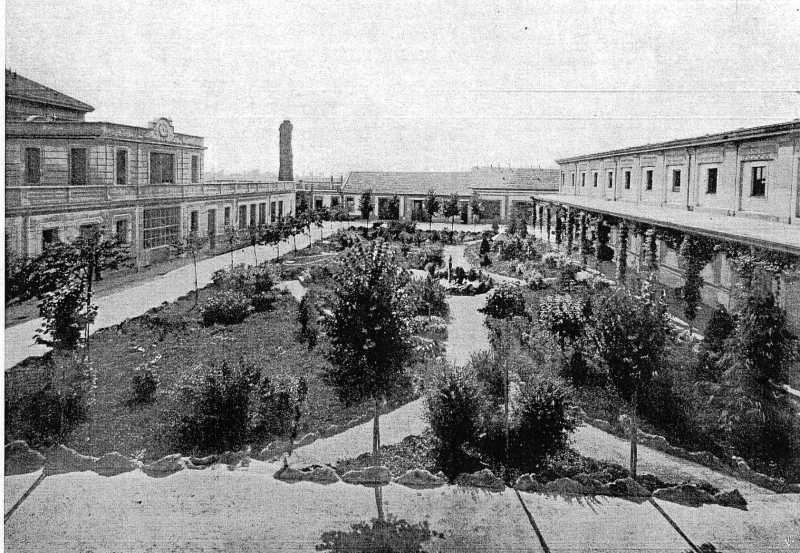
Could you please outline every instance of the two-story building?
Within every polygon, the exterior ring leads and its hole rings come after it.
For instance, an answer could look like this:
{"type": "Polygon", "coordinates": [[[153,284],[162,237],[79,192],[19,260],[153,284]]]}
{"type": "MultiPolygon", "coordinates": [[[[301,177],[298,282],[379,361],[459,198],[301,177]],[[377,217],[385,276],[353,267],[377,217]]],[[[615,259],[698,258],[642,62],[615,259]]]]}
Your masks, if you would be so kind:
{"type": "Polygon", "coordinates": [[[92,226],[102,226],[130,244],[139,267],[169,255],[169,244],[192,232],[208,237],[212,250],[221,244],[219,237],[228,228],[242,228],[267,223],[294,212],[294,186],[292,182],[204,182],[203,175],[205,149],[202,137],[175,132],[172,120],[161,117],[142,127],[103,122],[86,122],[85,115],[93,110],[92,106],[6,70],[6,149],[5,184],[6,250],[24,256],[36,256],[48,242],[71,239],[92,226]]]}
{"type": "MultiPolygon", "coordinates": [[[[536,196],[541,209],[587,213],[617,221],[623,220],[646,227],[665,228],[796,256],[800,253],[800,121],[794,121],[590,154],[577,155],[557,160],[560,170],[558,195],[536,196]]],[[[719,302],[729,306],[737,273],[723,254],[719,252],[704,270],[703,301],[711,307],[719,302]]],[[[796,328],[800,328],[800,283],[795,275],[784,274],[771,285],[796,328]]],[[[660,279],[671,287],[683,285],[677,252],[660,243],[660,279]]],[[[641,235],[630,238],[628,264],[638,264],[638,253],[642,251],[641,235]]],[[[617,239],[617,229],[612,229],[612,245],[617,239]]]]}

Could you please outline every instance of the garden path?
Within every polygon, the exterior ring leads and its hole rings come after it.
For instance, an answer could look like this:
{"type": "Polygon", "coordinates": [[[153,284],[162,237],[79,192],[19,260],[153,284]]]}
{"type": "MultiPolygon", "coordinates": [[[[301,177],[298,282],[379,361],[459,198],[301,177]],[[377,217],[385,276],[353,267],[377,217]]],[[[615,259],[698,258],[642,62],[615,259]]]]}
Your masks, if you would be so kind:
{"type": "MultiPolygon", "coordinates": [[[[460,366],[468,361],[472,353],[489,347],[486,329],[483,325],[483,317],[477,310],[485,305],[486,294],[475,296],[452,296],[448,298],[450,309],[446,355],[449,362],[460,366]]],[[[638,449],[640,472],[649,472],[665,480],[675,480],[704,479],[723,489],[738,488],[745,496],[767,494],[772,492],[726,474],[714,471],[704,466],[640,445],[638,449]]],[[[298,448],[292,458],[292,465],[336,463],[339,459],[355,457],[371,449],[372,425],[371,420],[332,437],[319,440],[307,446],[298,448]]],[[[629,454],[629,442],[589,425],[581,425],[572,436],[572,446],[583,455],[627,465],[629,454]]],[[[383,444],[397,443],[407,436],[420,433],[427,428],[423,400],[419,399],[381,417],[381,436],[383,444]]],[[[463,246],[446,246],[445,251],[445,260],[449,254],[453,256],[453,265],[457,267],[457,261],[467,263],[463,256],[463,246]]]]}
{"type": "MultiPolygon", "coordinates": [[[[99,306],[97,318],[91,328],[91,332],[117,324],[127,319],[141,315],[146,311],[165,302],[171,302],[193,290],[194,278],[193,265],[189,264],[138,285],[98,298],[95,303],[99,306]]],[[[28,357],[43,355],[50,349],[45,345],[34,344],[33,337],[36,331],[42,324],[42,319],[37,319],[5,328],[4,341],[4,365],[6,370],[28,357]]],[[[233,263],[251,265],[255,263],[253,248],[248,247],[213,257],[197,262],[198,284],[201,288],[211,282],[211,277],[216,270],[230,266],[233,255],[233,263]]],[[[256,252],[259,262],[274,259],[277,252],[273,246],[256,246],[256,252]]],[[[297,247],[301,249],[309,246],[310,242],[308,235],[300,235],[297,240],[297,247]]],[[[329,235],[335,230],[332,225],[326,223],[323,229],[323,236],[329,235]]],[[[291,241],[284,241],[280,246],[280,251],[287,252],[291,247],[291,241]]],[[[314,242],[319,239],[320,232],[315,229],[312,233],[314,242]]]]}

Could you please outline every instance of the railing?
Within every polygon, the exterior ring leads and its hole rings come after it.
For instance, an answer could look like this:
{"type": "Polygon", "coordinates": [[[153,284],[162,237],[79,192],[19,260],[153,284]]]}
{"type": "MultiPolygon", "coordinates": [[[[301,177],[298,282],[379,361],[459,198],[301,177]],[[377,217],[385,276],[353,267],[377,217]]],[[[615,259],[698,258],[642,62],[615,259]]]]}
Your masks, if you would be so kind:
{"type": "Polygon", "coordinates": [[[261,193],[293,192],[296,186],[291,182],[207,182],[184,185],[167,184],[157,185],[96,185],[74,186],[14,186],[6,187],[6,209],[88,204],[113,201],[129,201],[164,198],[169,199],[195,198],[212,196],[261,193]]]}

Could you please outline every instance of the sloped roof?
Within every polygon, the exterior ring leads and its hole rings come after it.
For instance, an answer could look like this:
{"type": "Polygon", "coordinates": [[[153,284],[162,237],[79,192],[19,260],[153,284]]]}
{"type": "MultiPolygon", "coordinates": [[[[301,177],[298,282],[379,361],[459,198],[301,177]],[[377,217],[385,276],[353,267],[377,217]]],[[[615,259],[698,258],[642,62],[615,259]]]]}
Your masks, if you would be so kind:
{"type": "Polygon", "coordinates": [[[459,195],[471,195],[474,188],[521,189],[543,190],[558,190],[559,169],[542,169],[532,168],[528,169],[484,167],[462,172],[368,172],[354,171],[349,174],[344,186],[345,190],[357,192],[368,190],[378,194],[424,194],[431,189],[441,196],[455,193],[459,195]]]}
{"type": "Polygon", "coordinates": [[[65,94],[22,76],[6,68],[5,77],[5,85],[6,97],[12,97],[29,101],[57,106],[74,110],[80,112],[89,112],[94,111],[94,107],[65,94]]]}

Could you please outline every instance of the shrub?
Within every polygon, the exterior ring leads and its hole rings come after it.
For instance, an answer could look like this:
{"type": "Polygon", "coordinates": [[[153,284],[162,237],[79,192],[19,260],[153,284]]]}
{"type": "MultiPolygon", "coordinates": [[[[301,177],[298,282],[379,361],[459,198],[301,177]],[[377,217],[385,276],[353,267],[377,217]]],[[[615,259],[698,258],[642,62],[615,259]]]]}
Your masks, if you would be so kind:
{"type": "Polygon", "coordinates": [[[545,329],[554,334],[562,350],[569,344],[573,344],[578,338],[582,336],[588,322],[585,311],[585,306],[583,302],[568,295],[554,295],[545,297],[540,303],[538,318],[539,322],[545,329]]]}
{"type": "Polygon", "coordinates": [[[703,345],[707,349],[718,353],[722,351],[724,343],[729,337],[735,328],[735,319],[727,310],[724,305],[719,304],[713,311],[704,331],[703,345]]]}
{"type": "Polygon", "coordinates": [[[516,316],[523,316],[526,314],[525,307],[525,299],[520,287],[516,285],[507,283],[503,283],[494,288],[487,298],[487,303],[485,307],[480,310],[488,317],[500,319],[516,316]]]}
{"type": "Polygon", "coordinates": [[[215,324],[222,324],[227,325],[240,323],[244,321],[248,313],[249,303],[248,299],[243,293],[233,290],[223,290],[214,294],[203,303],[201,309],[202,319],[204,326],[209,326],[215,324]]]}
{"type": "Polygon", "coordinates": [[[317,330],[315,322],[314,303],[310,297],[310,293],[306,293],[298,304],[297,321],[300,326],[298,334],[298,340],[302,343],[306,343],[308,347],[309,351],[313,349],[317,342],[317,330]]]}
{"type": "Polygon", "coordinates": [[[253,437],[286,436],[293,440],[296,436],[296,427],[301,415],[300,406],[305,402],[309,388],[304,378],[294,379],[286,375],[279,375],[272,378],[264,377],[258,387],[257,400],[252,413],[250,433],[253,437]]]}
{"type": "Polygon", "coordinates": [[[466,366],[476,381],[482,388],[485,395],[496,400],[502,400],[504,397],[504,373],[493,352],[486,350],[481,350],[471,354],[471,356],[466,366]]]}
{"type": "Polygon", "coordinates": [[[524,279],[529,289],[534,290],[542,290],[548,287],[544,280],[544,276],[538,271],[535,270],[525,275],[524,279]]]}
{"type": "Polygon", "coordinates": [[[499,223],[498,219],[494,219],[492,222],[491,227],[492,232],[496,235],[499,231],[499,223]]]}
{"type": "Polygon", "coordinates": [[[66,441],[69,435],[78,425],[86,420],[88,413],[88,396],[92,383],[90,367],[73,354],[56,354],[47,361],[48,365],[47,369],[51,376],[42,386],[34,390],[24,388],[19,390],[6,388],[5,403],[5,431],[6,441],[13,439],[22,439],[33,447],[47,446],[66,441]]]}
{"type": "Polygon", "coordinates": [[[528,472],[535,471],[547,457],[563,450],[568,442],[569,435],[577,426],[568,412],[570,405],[567,392],[560,384],[548,379],[536,379],[525,384],[519,392],[513,406],[509,428],[509,439],[508,456],[506,461],[504,419],[503,411],[498,405],[491,409],[484,421],[483,434],[479,443],[480,452],[493,461],[520,472],[528,472]]]}
{"type": "Polygon", "coordinates": [[[489,258],[488,254],[484,254],[483,257],[480,262],[480,266],[483,267],[487,267],[492,265],[491,259],[489,258]]]}
{"type": "Polygon", "coordinates": [[[277,297],[274,291],[269,291],[256,294],[251,298],[250,302],[255,312],[264,312],[272,310],[277,297]]]}
{"type": "Polygon", "coordinates": [[[479,249],[479,254],[482,255],[489,253],[491,250],[491,248],[486,236],[484,235],[481,241],[479,249]]]}
{"type": "Polygon", "coordinates": [[[155,400],[155,395],[159,382],[157,374],[151,367],[145,366],[140,366],[135,368],[131,380],[131,388],[132,392],[131,399],[131,404],[135,405],[142,404],[151,403],[155,400]]]}
{"type": "Polygon", "coordinates": [[[416,279],[410,280],[406,287],[410,302],[414,309],[416,315],[433,315],[441,317],[447,317],[449,309],[446,299],[446,290],[439,281],[429,277],[423,279],[416,279]]]}
{"type": "Polygon", "coordinates": [[[464,448],[476,441],[479,433],[482,404],[480,391],[474,382],[474,376],[468,371],[456,369],[445,373],[426,396],[427,418],[436,441],[436,450],[439,466],[451,477],[461,472],[467,463],[468,456],[464,448]]]}
{"type": "Polygon", "coordinates": [[[252,296],[266,292],[272,289],[277,279],[274,269],[268,265],[255,267],[246,267],[243,265],[238,265],[232,269],[226,268],[219,269],[212,274],[212,282],[220,291],[234,291],[239,292],[247,296],[252,296]]]}
{"type": "Polygon", "coordinates": [[[542,256],[542,262],[545,267],[549,269],[558,269],[564,266],[567,260],[564,254],[557,252],[548,252],[542,256]]]}

